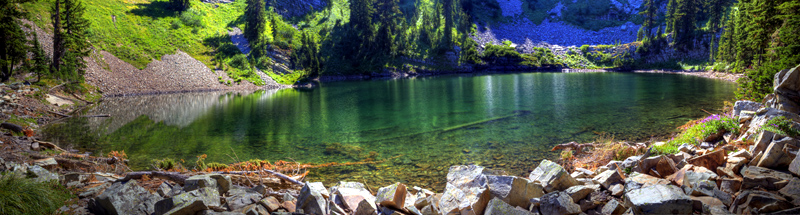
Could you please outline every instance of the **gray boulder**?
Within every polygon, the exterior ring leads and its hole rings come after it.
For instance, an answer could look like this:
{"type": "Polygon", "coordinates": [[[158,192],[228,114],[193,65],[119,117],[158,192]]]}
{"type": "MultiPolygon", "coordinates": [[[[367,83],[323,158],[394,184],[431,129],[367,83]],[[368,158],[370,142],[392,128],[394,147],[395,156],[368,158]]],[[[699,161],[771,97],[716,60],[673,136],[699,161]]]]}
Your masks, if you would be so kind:
{"type": "Polygon", "coordinates": [[[784,147],[790,146],[795,148],[800,147],[800,140],[795,139],[790,137],[786,137],[779,140],[774,139],[764,151],[764,154],[756,166],[761,167],[776,169],[783,169],[788,168],[792,161],[792,158],[784,151],[784,147]]]}
{"type": "Polygon", "coordinates": [[[58,174],[52,173],[47,170],[46,169],[36,165],[32,165],[34,166],[29,166],[27,169],[28,177],[33,179],[34,181],[41,182],[57,181],[60,179],[59,178],[58,174]]]}
{"type": "Polygon", "coordinates": [[[652,176],[636,172],[632,172],[624,181],[625,185],[624,186],[624,191],[627,192],[645,187],[650,186],[657,184],[663,184],[665,185],[670,184],[670,181],[652,176]]]}
{"type": "Polygon", "coordinates": [[[406,198],[408,193],[405,185],[401,183],[396,183],[386,187],[379,188],[376,197],[376,202],[382,206],[397,209],[403,209],[405,206],[406,198]]]}
{"type": "Polygon", "coordinates": [[[185,181],[184,191],[188,192],[194,190],[205,187],[208,187],[216,189],[220,195],[227,193],[231,186],[231,180],[230,176],[218,174],[207,174],[205,175],[199,175],[193,176],[189,178],[185,181]]]}
{"type": "Polygon", "coordinates": [[[593,178],[593,182],[597,184],[599,184],[603,186],[603,188],[608,189],[613,185],[615,184],[624,182],[625,179],[624,174],[621,173],[619,169],[615,170],[608,170],[599,174],[593,178]]]}
{"type": "Polygon", "coordinates": [[[377,210],[377,206],[372,202],[369,201],[365,199],[360,202],[359,203],[354,212],[354,215],[375,215],[377,210]]]}
{"type": "Polygon", "coordinates": [[[140,214],[147,215],[155,213],[155,203],[161,200],[162,198],[151,193],[137,184],[136,180],[131,180],[127,182],[117,182],[113,184],[101,194],[95,198],[96,205],[99,208],[93,208],[96,214],[140,214]]]}
{"type": "Polygon", "coordinates": [[[516,207],[529,208],[530,204],[530,199],[540,197],[544,195],[544,193],[542,185],[524,178],[513,176],[500,176],[488,175],[487,178],[488,182],[488,186],[493,197],[499,198],[510,205],[516,207]]]}
{"type": "Polygon", "coordinates": [[[742,214],[746,213],[751,214],[764,214],[793,208],[794,206],[784,198],[776,194],[763,191],[745,190],[737,196],[732,205],[730,211],[736,214],[742,214]]]}
{"type": "Polygon", "coordinates": [[[483,174],[484,168],[479,166],[471,165],[467,166],[454,166],[450,167],[447,177],[447,181],[445,190],[439,202],[439,208],[441,213],[446,213],[457,212],[463,214],[482,214],[486,206],[491,199],[491,193],[487,184],[488,182],[487,176],[483,174]]]}
{"type": "Polygon", "coordinates": [[[226,204],[230,210],[237,210],[243,208],[248,205],[256,204],[261,200],[263,196],[255,190],[245,189],[232,189],[227,192],[226,204]]]}
{"type": "Polygon", "coordinates": [[[217,194],[217,190],[213,188],[206,187],[188,192],[169,198],[159,201],[155,205],[155,214],[158,215],[164,214],[181,215],[188,215],[195,214],[200,211],[207,210],[211,207],[220,207],[220,199],[217,194]]]}
{"type": "Polygon", "coordinates": [[[769,190],[778,190],[782,188],[794,177],[791,174],[765,168],[752,166],[747,166],[749,167],[742,168],[741,173],[743,180],[741,188],[744,190],[759,187],[769,190]]]}
{"type": "Polygon", "coordinates": [[[663,185],[659,184],[634,190],[625,194],[626,205],[630,207],[634,213],[639,214],[692,214],[692,201],[689,196],[682,192],[680,188],[670,185],[663,185]]]}
{"type": "Polygon", "coordinates": [[[375,198],[366,188],[362,183],[354,182],[341,182],[331,188],[331,194],[341,200],[341,203],[337,202],[337,204],[341,204],[345,209],[354,210],[358,207],[358,205],[362,200],[366,200],[370,202],[375,202],[375,198]]]}
{"type": "Polygon", "coordinates": [[[522,210],[510,205],[503,201],[497,198],[494,198],[488,202],[484,215],[533,215],[533,213],[527,210],[522,210]]]}
{"type": "Polygon", "coordinates": [[[762,107],[762,104],[757,102],[742,100],[744,101],[739,101],[735,102],[733,110],[733,116],[737,116],[744,117],[742,116],[747,114],[742,114],[742,111],[747,111],[754,112],[758,110],[758,109],[762,107]]]}
{"type": "Polygon", "coordinates": [[[799,205],[800,207],[800,179],[797,178],[793,178],[788,184],[781,189],[780,188],[779,193],[785,197],[795,205],[799,205]]]}
{"type": "Polygon", "coordinates": [[[600,185],[587,186],[583,185],[577,185],[579,186],[575,186],[571,187],[564,191],[565,192],[572,198],[574,202],[578,202],[579,200],[583,199],[591,193],[600,189],[600,185]]]}
{"type": "Polygon", "coordinates": [[[568,194],[564,192],[553,192],[546,194],[540,199],[541,203],[540,208],[539,208],[542,214],[560,214],[564,215],[569,214],[578,214],[582,212],[580,206],[581,205],[576,204],[568,194]]]}
{"type": "Polygon", "coordinates": [[[321,182],[307,182],[301,190],[297,200],[296,210],[302,210],[308,214],[327,215],[327,201],[326,197],[330,196],[328,191],[321,182]]]}
{"type": "Polygon", "coordinates": [[[614,199],[605,204],[600,212],[605,215],[620,215],[624,213],[627,209],[618,201],[614,199]]]}
{"type": "Polygon", "coordinates": [[[540,182],[543,186],[545,192],[563,191],[572,186],[579,185],[579,183],[576,179],[572,178],[568,172],[564,168],[557,164],[548,160],[542,160],[538,167],[532,171],[529,176],[530,179],[536,182],[540,182]]]}

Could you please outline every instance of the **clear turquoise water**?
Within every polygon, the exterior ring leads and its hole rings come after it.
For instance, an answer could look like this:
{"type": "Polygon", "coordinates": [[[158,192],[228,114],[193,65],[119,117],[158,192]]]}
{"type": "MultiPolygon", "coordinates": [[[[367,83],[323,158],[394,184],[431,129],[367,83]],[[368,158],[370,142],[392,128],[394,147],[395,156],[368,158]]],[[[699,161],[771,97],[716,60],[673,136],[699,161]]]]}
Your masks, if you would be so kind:
{"type": "Polygon", "coordinates": [[[304,163],[352,162],[368,159],[383,161],[379,163],[311,169],[309,180],[331,183],[341,180],[362,181],[372,185],[385,185],[397,181],[441,190],[448,166],[460,164],[477,164],[505,171],[515,175],[527,175],[541,159],[555,159],[558,153],[548,151],[553,145],[571,141],[592,141],[604,132],[620,140],[641,141],[675,132],[677,126],[721,107],[724,101],[733,99],[734,83],[695,77],[664,74],[592,73],[525,73],[472,76],[449,76],[396,80],[324,83],[321,87],[308,91],[289,89],[248,93],[201,93],[115,98],[110,98],[88,112],[113,115],[111,119],[78,119],[47,129],[51,140],[96,153],[106,153],[112,150],[123,150],[128,154],[134,169],[147,169],[152,160],[168,157],[184,159],[189,167],[193,166],[197,155],[208,154],[207,161],[227,163],[252,159],[297,161],[304,163]]]}

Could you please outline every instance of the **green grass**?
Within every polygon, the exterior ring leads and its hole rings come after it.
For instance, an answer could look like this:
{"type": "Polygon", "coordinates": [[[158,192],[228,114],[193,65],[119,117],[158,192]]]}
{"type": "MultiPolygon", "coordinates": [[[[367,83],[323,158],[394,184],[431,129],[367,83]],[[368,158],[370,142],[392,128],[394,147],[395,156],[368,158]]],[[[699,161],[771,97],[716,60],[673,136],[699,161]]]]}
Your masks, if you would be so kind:
{"type": "Polygon", "coordinates": [[[779,116],[771,119],[764,123],[763,127],[759,128],[759,130],[765,130],[770,131],[774,133],[786,136],[794,137],[795,138],[800,137],[800,125],[793,123],[793,121],[783,116],[779,116]]]}
{"type": "Polygon", "coordinates": [[[25,214],[53,214],[59,208],[64,205],[64,202],[72,198],[70,192],[56,181],[52,182],[36,182],[30,179],[15,177],[11,175],[2,175],[0,178],[0,214],[10,215],[25,214]]]}
{"type": "Polygon", "coordinates": [[[283,74],[277,74],[271,71],[266,71],[264,72],[278,83],[286,85],[292,85],[303,79],[307,77],[306,71],[300,70],[294,70],[293,73],[283,74]]]}
{"type": "Polygon", "coordinates": [[[696,124],[681,133],[676,137],[672,139],[665,144],[653,147],[653,152],[657,154],[673,154],[678,152],[678,147],[683,144],[699,145],[704,139],[713,134],[721,131],[726,132],[733,132],[734,134],[738,133],[738,124],[735,119],[727,115],[712,115],[701,120],[696,124]]]}
{"type": "MultiPolygon", "coordinates": [[[[160,60],[163,55],[175,54],[178,49],[185,52],[211,69],[218,67],[226,70],[231,79],[246,80],[261,85],[257,75],[250,71],[234,70],[227,66],[221,65],[230,61],[231,55],[216,55],[220,48],[230,48],[224,43],[214,43],[216,38],[230,39],[227,35],[228,31],[234,27],[244,28],[243,19],[245,1],[238,1],[228,4],[210,4],[202,3],[198,0],[193,0],[191,9],[182,13],[169,9],[169,0],[107,0],[103,1],[85,1],[86,10],[86,17],[91,23],[88,38],[95,48],[106,51],[140,69],[144,68],[153,60],[160,60]]],[[[23,5],[32,15],[31,20],[39,26],[44,26],[45,29],[52,29],[49,14],[52,0],[43,0],[33,3],[28,3],[23,5]]]]}

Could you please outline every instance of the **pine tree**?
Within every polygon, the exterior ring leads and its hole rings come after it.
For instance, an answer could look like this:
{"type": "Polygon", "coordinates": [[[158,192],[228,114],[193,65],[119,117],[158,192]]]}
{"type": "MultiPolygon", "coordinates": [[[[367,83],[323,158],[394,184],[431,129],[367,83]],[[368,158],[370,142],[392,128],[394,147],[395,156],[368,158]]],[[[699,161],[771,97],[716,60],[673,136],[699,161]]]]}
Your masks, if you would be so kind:
{"type": "Polygon", "coordinates": [[[735,49],[734,35],[736,30],[736,26],[734,21],[737,19],[738,10],[733,10],[730,14],[726,19],[724,26],[723,24],[724,29],[720,38],[716,59],[717,61],[726,62],[733,62],[735,53],[735,49]]]}
{"type": "Polygon", "coordinates": [[[674,27],[674,23],[671,21],[675,19],[674,16],[676,15],[674,15],[677,9],[678,4],[677,0],[669,0],[667,7],[666,18],[667,21],[665,29],[665,33],[669,33],[673,31],[674,27]]]}
{"type": "Polygon", "coordinates": [[[454,0],[442,0],[442,14],[444,17],[445,23],[442,42],[443,50],[448,51],[453,49],[453,34],[455,7],[454,0]]]}
{"type": "Polygon", "coordinates": [[[262,38],[262,35],[266,28],[267,21],[266,19],[265,2],[262,0],[247,0],[247,5],[245,9],[245,25],[244,36],[250,41],[251,45],[258,44],[262,38]]]}
{"type": "Polygon", "coordinates": [[[644,11],[638,13],[644,17],[644,21],[641,27],[640,33],[638,33],[643,35],[641,36],[637,35],[638,40],[642,40],[646,38],[652,37],[652,27],[655,23],[657,8],[656,3],[652,0],[644,0],[643,5],[644,11]]]}
{"type": "Polygon", "coordinates": [[[49,66],[50,60],[41,45],[38,39],[38,35],[34,31],[33,37],[31,53],[32,53],[32,58],[27,64],[27,69],[31,72],[35,73],[37,76],[37,83],[41,80],[42,75],[47,75],[49,70],[49,66]]]}
{"type": "Polygon", "coordinates": [[[675,46],[682,50],[686,50],[693,47],[694,39],[694,32],[696,28],[695,24],[696,20],[696,14],[699,10],[695,0],[675,0],[676,8],[672,15],[672,20],[670,20],[672,26],[672,30],[675,46]]]}
{"type": "Polygon", "coordinates": [[[27,14],[19,8],[17,4],[31,2],[31,0],[0,0],[0,68],[0,81],[7,81],[13,74],[16,65],[22,62],[26,57],[27,52],[29,48],[25,45],[27,41],[25,34],[20,27],[20,19],[24,18],[27,14]]]}
{"type": "Polygon", "coordinates": [[[54,58],[54,66],[55,70],[50,72],[56,77],[64,81],[71,83],[82,83],[86,67],[85,57],[89,56],[89,49],[90,45],[87,39],[87,31],[89,27],[89,22],[84,16],[85,8],[80,0],[56,0],[54,22],[59,24],[54,24],[54,38],[54,47],[58,47],[58,50],[54,50],[54,53],[60,53],[60,58],[54,58]],[[56,29],[55,26],[61,26],[56,29]]]}
{"type": "Polygon", "coordinates": [[[378,30],[376,40],[379,54],[383,55],[387,55],[393,58],[398,55],[398,43],[395,42],[395,38],[398,33],[402,23],[403,15],[399,8],[398,1],[396,0],[378,0],[377,4],[378,4],[379,20],[381,24],[378,30]]]}

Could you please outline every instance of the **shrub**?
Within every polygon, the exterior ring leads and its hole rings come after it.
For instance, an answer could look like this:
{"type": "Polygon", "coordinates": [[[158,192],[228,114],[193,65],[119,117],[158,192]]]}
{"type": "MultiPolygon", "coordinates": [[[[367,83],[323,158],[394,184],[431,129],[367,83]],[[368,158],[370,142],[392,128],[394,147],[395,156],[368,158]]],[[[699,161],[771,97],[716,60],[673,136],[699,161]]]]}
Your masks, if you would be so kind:
{"type": "Polygon", "coordinates": [[[180,166],[182,165],[175,160],[171,158],[165,158],[160,160],[156,159],[152,160],[152,166],[160,170],[166,170],[181,169],[180,166]]]}
{"type": "Polygon", "coordinates": [[[36,182],[30,179],[22,178],[15,175],[12,174],[0,176],[0,214],[12,215],[21,214],[53,214],[59,208],[64,205],[64,202],[72,197],[68,190],[56,181],[48,182],[36,182]]]}
{"type": "MultiPolygon", "coordinates": [[[[181,13],[180,19],[185,25],[197,28],[198,27],[204,27],[204,25],[202,21],[202,17],[205,15],[200,12],[200,11],[194,9],[190,9],[181,13]]],[[[174,29],[174,25],[173,23],[173,27],[174,29]]]]}
{"type": "Polygon", "coordinates": [[[764,124],[759,130],[763,130],[770,131],[774,133],[786,136],[794,137],[795,138],[800,137],[800,125],[793,123],[793,121],[783,116],[779,116],[770,119],[766,122],[764,124]]]}
{"type": "Polygon", "coordinates": [[[239,70],[249,70],[250,66],[246,55],[242,54],[238,54],[234,56],[233,56],[229,62],[228,65],[239,70]]]}
{"type": "Polygon", "coordinates": [[[191,6],[191,1],[189,0],[170,0],[171,7],[175,10],[182,11],[190,8],[191,6]]]}

